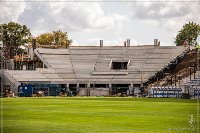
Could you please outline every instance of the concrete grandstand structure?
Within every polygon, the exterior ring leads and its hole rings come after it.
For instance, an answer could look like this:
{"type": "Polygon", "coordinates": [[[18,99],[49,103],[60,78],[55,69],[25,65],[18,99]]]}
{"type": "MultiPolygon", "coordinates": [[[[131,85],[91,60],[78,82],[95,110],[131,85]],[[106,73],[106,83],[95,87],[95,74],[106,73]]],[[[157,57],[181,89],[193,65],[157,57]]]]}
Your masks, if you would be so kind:
{"type": "Polygon", "coordinates": [[[17,92],[17,87],[21,84],[38,84],[36,83],[45,84],[62,84],[66,88],[70,89],[74,87],[77,89],[92,88],[107,88],[113,94],[124,91],[130,94],[139,93],[139,89],[143,86],[144,83],[148,82],[149,78],[159,71],[163,69],[172,61],[178,56],[184,53],[187,49],[186,47],[178,46],[130,46],[126,47],[118,46],[100,46],[102,47],[94,46],[72,46],[67,49],[56,49],[38,48],[34,50],[35,55],[43,62],[45,68],[36,68],[36,70],[5,70],[4,73],[5,80],[5,84],[9,84],[14,92],[17,92]]]}

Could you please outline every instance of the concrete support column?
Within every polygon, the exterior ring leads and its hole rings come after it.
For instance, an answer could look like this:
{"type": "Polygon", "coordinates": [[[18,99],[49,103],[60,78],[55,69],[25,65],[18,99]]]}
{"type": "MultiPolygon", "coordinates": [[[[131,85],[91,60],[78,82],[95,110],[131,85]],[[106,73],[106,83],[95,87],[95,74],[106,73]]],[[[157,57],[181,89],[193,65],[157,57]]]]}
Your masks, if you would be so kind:
{"type": "Polygon", "coordinates": [[[109,95],[112,95],[113,94],[112,89],[112,83],[110,83],[108,84],[109,90],[109,95]]]}
{"type": "Polygon", "coordinates": [[[132,91],[130,93],[134,95],[134,86],[133,88],[134,84],[132,82],[129,89],[132,91]]]}
{"type": "Polygon", "coordinates": [[[77,83],[77,88],[79,88],[79,83],[77,83]]]}
{"type": "Polygon", "coordinates": [[[77,83],[76,90],[77,91],[79,91],[79,83],[77,83]]]}
{"type": "Polygon", "coordinates": [[[90,83],[88,83],[87,86],[87,88],[90,88],[90,83]]]}
{"type": "Polygon", "coordinates": [[[109,87],[111,90],[112,86],[112,83],[109,83],[109,87]]]}
{"type": "Polygon", "coordinates": [[[133,88],[133,84],[132,82],[130,87],[133,88]]]}
{"type": "Polygon", "coordinates": [[[69,91],[69,83],[66,83],[66,91],[69,91]]]}

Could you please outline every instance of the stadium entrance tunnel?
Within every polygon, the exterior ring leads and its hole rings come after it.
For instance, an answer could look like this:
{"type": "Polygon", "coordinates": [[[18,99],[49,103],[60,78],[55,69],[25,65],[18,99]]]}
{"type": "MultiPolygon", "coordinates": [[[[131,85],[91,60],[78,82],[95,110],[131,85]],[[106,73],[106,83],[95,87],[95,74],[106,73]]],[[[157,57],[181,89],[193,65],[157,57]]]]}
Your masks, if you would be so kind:
{"type": "Polygon", "coordinates": [[[78,89],[77,84],[69,84],[69,95],[72,96],[76,96],[78,93],[78,89]]]}

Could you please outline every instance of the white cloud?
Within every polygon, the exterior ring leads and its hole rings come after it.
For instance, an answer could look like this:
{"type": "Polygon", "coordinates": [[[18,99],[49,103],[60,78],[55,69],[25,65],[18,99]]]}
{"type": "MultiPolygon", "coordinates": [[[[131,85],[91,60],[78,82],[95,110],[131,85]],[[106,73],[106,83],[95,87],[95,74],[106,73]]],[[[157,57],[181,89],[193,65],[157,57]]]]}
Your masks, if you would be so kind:
{"type": "Polygon", "coordinates": [[[131,39],[131,45],[146,44],[152,44],[154,38],[158,38],[162,41],[161,45],[172,44],[174,36],[176,35],[177,31],[181,29],[184,24],[189,21],[197,22],[197,6],[195,2],[168,2],[164,1],[160,2],[157,1],[153,2],[132,2],[128,3],[92,2],[73,2],[75,1],[67,2],[46,2],[49,0],[42,2],[28,2],[25,0],[22,2],[16,2],[18,0],[14,0],[15,2],[3,2],[3,6],[1,7],[3,12],[3,18],[0,22],[5,23],[10,21],[14,21],[18,22],[22,24],[26,24],[31,30],[34,36],[47,32],[60,29],[69,32],[70,38],[74,40],[73,45],[99,45],[99,40],[103,39],[105,45],[123,45],[123,43],[127,38],[131,39]]]}
{"type": "Polygon", "coordinates": [[[12,21],[17,21],[20,14],[24,11],[25,5],[25,4],[24,0],[21,0],[21,2],[17,2],[17,0],[12,0],[12,2],[5,1],[1,2],[0,7],[2,15],[1,14],[2,19],[0,19],[0,23],[6,23],[12,21]]]}
{"type": "Polygon", "coordinates": [[[197,38],[197,42],[200,46],[200,34],[197,38]]]}
{"type": "Polygon", "coordinates": [[[4,2],[1,6],[3,13],[2,20],[0,20],[1,23],[6,23],[12,21],[18,22],[27,25],[32,31],[33,35],[37,35],[42,33],[60,29],[70,32],[76,31],[84,31],[108,29],[112,30],[115,29],[121,29],[122,23],[125,19],[123,16],[113,12],[110,13],[104,12],[103,8],[101,3],[78,2],[73,2],[75,1],[69,2],[28,2],[25,0],[18,2],[15,0],[11,2],[4,2]]]}
{"type": "Polygon", "coordinates": [[[70,45],[73,46],[78,46],[78,44],[79,44],[77,40],[73,40],[72,44],[70,45]]]}
{"type": "Polygon", "coordinates": [[[81,2],[83,3],[73,2],[37,2],[31,3],[31,2],[26,4],[26,7],[24,11],[20,16],[18,20],[18,21],[28,25],[31,29],[34,29],[34,34],[39,34],[41,33],[59,29],[64,30],[70,32],[75,31],[86,30],[90,30],[90,29],[94,30],[111,29],[120,28],[121,24],[124,19],[124,17],[119,15],[120,14],[112,13],[108,14],[104,12],[100,4],[98,3],[89,3],[81,2]]]}
{"type": "Polygon", "coordinates": [[[145,21],[149,21],[152,22],[153,20],[155,25],[157,22],[157,25],[162,27],[166,29],[174,31],[178,29],[183,25],[188,22],[191,21],[197,22],[198,13],[197,12],[197,7],[196,2],[180,2],[176,1],[166,2],[163,1],[159,2],[139,2],[134,3],[133,6],[132,18],[134,19],[136,18],[145,21]]]}

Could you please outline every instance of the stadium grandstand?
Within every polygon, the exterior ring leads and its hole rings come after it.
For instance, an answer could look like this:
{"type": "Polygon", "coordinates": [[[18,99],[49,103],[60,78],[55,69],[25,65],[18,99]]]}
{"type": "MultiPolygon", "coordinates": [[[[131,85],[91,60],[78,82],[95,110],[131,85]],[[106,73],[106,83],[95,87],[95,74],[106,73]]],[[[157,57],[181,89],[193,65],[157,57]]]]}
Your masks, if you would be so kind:
{"type": "MultiPolygon", "coordinates": [[[[103,46],[102,44],[99,46],[71,46],[67,48],[36,48],[33,50],[31,55],[37,58],[37,63],[41,64],[39,68],[37,65],[25,63],[20,70],[7,69],[3,69],[3,82],[4,86],[9,86],[9,89],[13,91],[17,95],[26,96],[30,96],[37,91],[40,90],[44,91],[46,95],[50,95],[55,96],[63,90],[72,92],[72,95],[91,96],[99,96],[122,95],[126,96],[131,95],[131,96],[144,94],[155,97],[161,97],[161,92],[152,94],[154,91],[163,91],[163,97],[168,97],[164,91],[167,91],[166,87],[171,91],[174,87],[178,87],[173,92],[176,97],[180,97],[179,93],[187,91],[185,86],[192,83],[194,88],[194,84],[199,87],[199,74],[197,69],[193,69],[183,77],[177,81],[179,75],[175,71],[176,74],[172,74],[179,64],[183,61],[189,50],[188,47],[180,46],[156,46],[152,45],[140,46],[132,46],[128,45],[122,46],[103,46]],[[24,92],[27,88],[29,90],[26,95],[24,92]],[[189,76],[190,80],[186,80],[189,76]],[[175,75],[175,78],[171,76],[175,75]],[[162,89],[163,85],[165,89],[162,89]]],[[[190,93],[195,95],[194,91],[190,93]]],[[[31,49],[30,48],[28,53],[30,53],[31,49]]]]}

